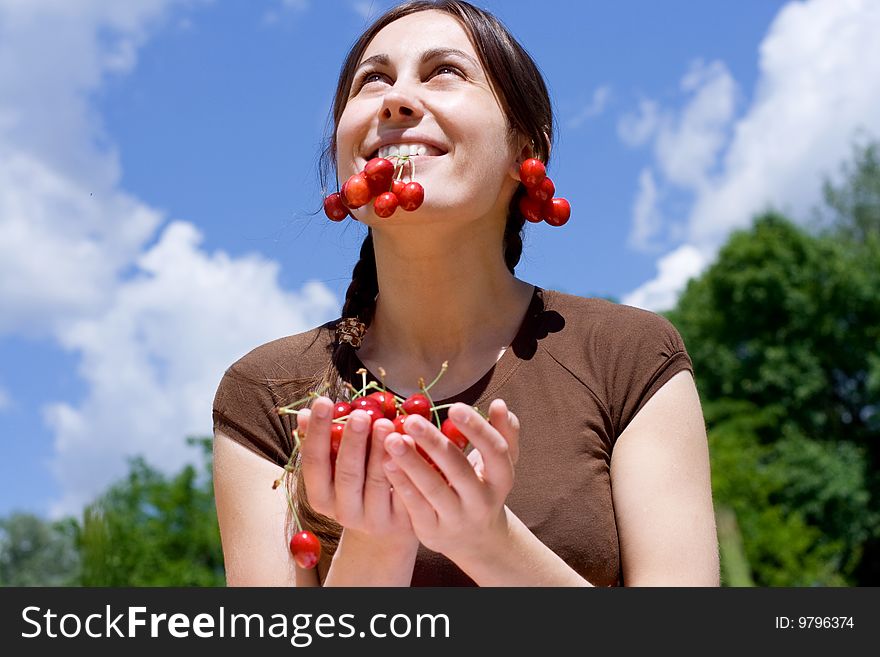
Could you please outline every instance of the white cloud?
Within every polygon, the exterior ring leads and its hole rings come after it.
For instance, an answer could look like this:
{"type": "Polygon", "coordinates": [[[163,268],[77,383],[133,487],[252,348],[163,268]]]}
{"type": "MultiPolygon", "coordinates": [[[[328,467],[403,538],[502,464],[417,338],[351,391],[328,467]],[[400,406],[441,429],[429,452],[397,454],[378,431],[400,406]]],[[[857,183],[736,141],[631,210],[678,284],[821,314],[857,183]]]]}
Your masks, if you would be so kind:
{"type": "Polygon", "coordinates": [[[569,128],[577,128],[585,122],[599,116],[604,112],[611,97],[611,88],[606,84],[595,89],[592,95],[590,102],[574,117],[568,121],[569,128]]]}
{"type": "Polygon", "coordinates": [[[642,99],[639,104],[639,110],[635,113],[629,113],[622,116],[619,121],[617,127],[618,136],[627,145],[633,147],[640,146],[647,142],[655,133],[659,125],[660,116],[658,103],[649,99],[642,99]]]}
{"type": "MultiPolygon", "coordinates": [[[[662,126],[654,131],[656,164],[663,177],[657,180],[657,193],[661,199],[665,190],[677,188],[694,193],[694,200],[685,220],[684,244],[711,258],[733,229],[748,227],[756,214],[772,206],[785,212],[795,221],[808,221],[811,209],[821,201],[821,180],[833,174],[850,155],[852,141],[860,131],[874,138],[880,137],[880,38],[880,4],[871,0],[814,0],[789,3],[780,10],[759,47],[759,77],[751,104],[738,119],[732,115],[735,84],[720,63],[685,77],[684,86],[696,91],[677,119],[679,129],[669,132],[662,126]]],[[[661,285],[663,273],[631,294],[640,297],[661,285]]],[[[638,216],[634,216],[634,232],[641,230],[638,216]]]]}
{"type": "Polygon", "coordinates": [[[657,312],[667,310],[674,306],[679,295],[683,290],[689,279],[700,274],[709,262],[705,254],[693,246],[686,244],[661,257],[658,262],[658,274],[655,278],[623,297],[622,303],[657,312]]]}
{"type": "Polygon", "coordinates": [[[148,454],[152,462],[165,469],[176,467],[191,456],[182,439],[187,434],[209,434],[211,400],[225,368],[253,347],[274,338],[302,331],[332,318],[339,308],[334,295],[321,283],[308,283],[298,292],[287,292],[278,285],[279,264],[255,255],[234,259],[222,252],[208,254],[198,248],[202,237],[190,223],[174,222],[165,229],[156,245],[139,258],[137,276],[118,286],[112,306],[102,315],[76,322],[59,336],[63,346],[82,355],[80,374],[90,393],[77,407],[63,402],[47,407],[46,416],[57,437],[53,468],[65,495],[54,507],[54,513],[76,511],[115,476],[123,474],[126,454],[148,454]]]}
{"type": "Polygon", "coordinates": [[[639,175],[638,190],[633,209],[633,225],[629,237],[629,243],[632,248],[642,251],[652,251],[654,241],[663,227],[663,219],[660,213],[657,187],[653,173],[650,168],[644,168],[639,175]]]}
{"type": "Polygon", "coordinates": [[[734,113],[736,85],[723,63],[717,61],[706,64],[697,60],[682,80],[682,89],[692,95],[677,121],[662,125],[656,138],[656,155],[660,167],[668,181],[679,186],[700,189],[706,185],[709,170],[716,161],[734,113]]]}
{"type": "MultiPolygon", "coordinates": [[[[335,297],[322,283],[307,283],[298,291],[283,290],[278,281],[279,264],[256,255],[233,258],[222,252],[207,253],[200,248],[201,236],[192,224],[177,220],[160,231],[163,214],[121,189],[119,160],[90,101],[109,75],[124,75],[136,65],[138,48],[173,9],[191,2],[164,0],[133,0],[123,3],[88,0],[77,2],[0,0],[0,308],[0,335],[46,335],[79,357],[79,373],[85,385],[80,403],[57,401],[44,405],[44,417],[54,434],[53,465],[63,495],[52,507],[55,514],[73,512],[124,471],[126,456],[141,454],[164,469],[176,468],[192,457],[182,440],[188,434],[210,434],[212,398],[224,369],[256,344],[322,323],[339,311],[335,297]]],[[[0,389],[0,406],[11,403],[7,394],[0,389]]]]}

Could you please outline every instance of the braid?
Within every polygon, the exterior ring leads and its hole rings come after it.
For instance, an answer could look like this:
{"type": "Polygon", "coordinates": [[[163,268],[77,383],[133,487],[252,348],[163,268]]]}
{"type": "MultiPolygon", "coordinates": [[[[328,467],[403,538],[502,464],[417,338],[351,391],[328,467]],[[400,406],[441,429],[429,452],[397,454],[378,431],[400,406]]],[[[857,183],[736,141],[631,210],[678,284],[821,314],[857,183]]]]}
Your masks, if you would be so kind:
{"type": "MultiPolygon", "coordinates": [[[[375,253],[371,228],[361,246],[360,257],[353,269],[351,283],[347,289],[341,314],[343,318],[357,317],[369,327],[375,308],[375,298],[378,293],[378,284],[375,253]]],[[[294,471],[289,483],[297,515],[303,528],[311,530],[319,539],[322,551],[322,560],[331,558],[336,551],[343,528],[334,520],[315,511],[308,502],[304,481],[301,475],[302,464],[300,457],[294,460],[294,471]]],[[[353,373],[355,362],[355,350],[350,344],[338,340],[333,347],[329,362],[313,389],[334,400],[348,397],[348,392],[344,386],[343,375],[353,373]]],[[[292,516],[288,510],[288,536],[293,533],[294,524],[292,516]]]]}
{"type": "Polygon", "coordinates": [[[351,282],[346,292],[345,299],[342,310],[342,317],[357,317],[369,327],[375,307],[374,303],[378,290],[377,271],[375,253],[373,242],[372,229],[368,229],[368,233],[362,244],[359,259],[353,269],[351,282]]]}

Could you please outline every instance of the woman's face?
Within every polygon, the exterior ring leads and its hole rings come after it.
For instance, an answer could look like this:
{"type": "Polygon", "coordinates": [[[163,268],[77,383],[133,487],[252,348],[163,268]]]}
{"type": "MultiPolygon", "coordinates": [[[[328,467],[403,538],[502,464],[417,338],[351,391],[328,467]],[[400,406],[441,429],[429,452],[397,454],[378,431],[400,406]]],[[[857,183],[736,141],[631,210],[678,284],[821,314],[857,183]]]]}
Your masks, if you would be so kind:
{"type": "Polygon", "coordinates": [[[520,149],[510,138],[507,120],[492,89],[491,84],[464,29],[456,19],[438,11],[423,11],[403,17],[383,28],[371,41],[361,59],[337,131],[337,158],[340,182],[362,170],[369,158],[386,154],[387,147],[405,145],[418,154],[413,159],[417,180],[425,189],[425,203],[414,213],[398,210],[390,219],[379,219],[372,213],[372,203],[353,212],[368,224],[409,220],[416,213],[422,221],[431,215],[446,218],[464,215],[480,217],[493,212],[506,218],[507,205],[518,181],[516,160],[520,149]]]}

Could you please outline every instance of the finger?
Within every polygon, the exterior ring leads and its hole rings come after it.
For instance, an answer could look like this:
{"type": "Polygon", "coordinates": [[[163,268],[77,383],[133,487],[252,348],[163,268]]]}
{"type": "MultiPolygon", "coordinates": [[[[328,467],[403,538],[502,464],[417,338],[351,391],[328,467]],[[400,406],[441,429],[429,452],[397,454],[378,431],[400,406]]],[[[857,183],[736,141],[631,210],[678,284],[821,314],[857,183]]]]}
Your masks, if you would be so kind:
{"type": "Polygon", "coordinates": [[[395,430],[392,422],[384,418],[376,421],[373,426],[364,486],[364,503],[365,509],[380,509],[380,505],[384,505],[384,510],[390,514],[390,483],[385,474],[382,463],[385,456],[385,450],[384,443],[387,436],[395,430]]]}
{"type": "MultiPolygon", "coordinates": [[[[413,416],[405,421],[405,430],[439,467],[446,477],[449,483],[444,483],[447,490],[438,491],[438,500],[428,497],[440,513],[445,512],[437,504],[450,503],[450,509],[444,509],[447,513],[459,508],[459,504],[475,504],[483,494],[483,487],[468,459],[456,445],[438,430],[436,426],[419,416],[413,416]],[[447,495],[450,484],[458,497],[447,495]]],[[[409,475],[418,486],[419,482],[414,476],[409,475]]]]}
{"type": "Polygon", "coordinates": [[[336,461],[334,478],[338,519],[341,524],[350,523],[363,516],[363,502],[367,440],[370,433],[371,418],[364,410],[356,410],[351,413],[345,425],[336,461]]]}
{"type": "Polygon", "coordinates": [[[485,483],[495,491],[506,495],[513,483],[513,466],[508,441],[492,426],[471,407],[462,403],[456,403],[449,410],[449,416],[459,429],[481,454],[483,458],[484,474],[485,483]]]}
{"type": "Polygon", "coordinates": [[[300,431],[301,440],[302,474],[309,501],[315,510],[325,514],[333,511],[334,494],[330,461],[330,443],[329,428],[332,411],[332,402],[326,398],[320,397],[314,401],[310,410],[299,411],[298,426],[305,425],[306,432],[300,431]]]}
{"type": "MultiPolygon", "coordinates": [[[[405,509],[411,524],[417,533],[435,531],[438,523],[438,519],[435,510],[392,457],[386,457],[383,463],[385,472],[393,488],[394,504],[401,503],[405,509]]],[[[401,438],[400,434],[392,433],[386,440],[395,436],[401,438]]]]}
{"type": "Polygon", "coordinates": [[[519,440],[520,436],[520,425],[519,418],[508,409],[506,403],[501,399],[496,399],[490,404],[489,411],[489,420],[491,425],[496,428],[501,435],[507,440],[511,461],[515,464],[518,460],[520,452],[519,440]]]}
{"type": "MultiPolygon", "coordinates": [[[[416,451],[414,438],[408,435],[404,436],[393,432],[385,441],[386,449],[392,459],[391,463],[403,470],[407,477],[418,489],[431,506],[442,516],[449,518],[458,513],[459,505],[458,495],[446,482],[440,474],[416,451]]],[[[418,427],[411,418],[407,420],[405,427],[408,434],[410,430],[417,431],[418,427]]],[[[441,433],[441,438],[446,439],[441,433]]],[[[429,424],[425,420],[424,425],[429,424]]]]}

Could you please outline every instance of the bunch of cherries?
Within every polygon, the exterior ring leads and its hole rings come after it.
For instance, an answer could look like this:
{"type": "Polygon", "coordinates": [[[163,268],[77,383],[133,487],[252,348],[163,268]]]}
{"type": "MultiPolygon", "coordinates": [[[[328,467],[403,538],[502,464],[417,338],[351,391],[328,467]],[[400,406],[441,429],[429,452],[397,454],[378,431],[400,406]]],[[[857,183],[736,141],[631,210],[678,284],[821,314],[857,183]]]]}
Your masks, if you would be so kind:
{"type": "Polygon", "coordinates": [[[351,176],[343,185],[340,191],[328,195],[324,201],[324,211],[328,218],[334,221],[342,221],[350,214],[350,210],[364,206],[372,200],[375,213],[382,218],[390,217],[399,206],[406,211],[415,211],[424,201],[424,187],[413,180],[415,173],[414,161],[408,156],[395,156],[397,164],[386,158],[375,157],[369,160],[362,171],[351,176]],[[410,182],[404,182],[404,170],[408,165],[410,182]]]}
{"type": "Polygon", "coordinates": [[[566,199],[554,196],[556,189],[554,183],[546,173],[545,165],[538,158],[529,158],[523,162],[520,168],[520,178],[522,183],[526,188],[527,194],[521,197],[519,204],[520,211],[527,220],[539,224],[542,220],[553,226],[563,226],[570,217],[571,211],[570,204],[566,199]]]}
{"type": "MultiPolygon", "coordinates": [[[[411,415],[420,415],[429,421],[433,420],[442,433],[463,452],[468,447],[469,441],[450,419],[440,420],[438,411],[448,408],[453,404],[434,405],[429,392],[448,368],[448,363],[444,362],[439,373],[430,384],[426,385],[423,378],[419,379],[419,392],[404,398],[389,392],[384,385],[374,381],[366,383],[366,369],[360,369],[357,373],[362,375],[362,386],[359,390],[350,384],[345,385],[352,394],[351,400],[339,400],[335,404],[331,422],[330,443],[331,466],[334,473],[336,459],[342,440],[345,424],[354,410],[364,410],[371,419],[371,427],[380,417],[391,420],[397,433],[404,434],[404,420],[411,415]]],[[[286,480],[293,470],[293,463],[302,443],[297,428],[293,432],[295,447],[281,477],[274,482],[273,488],[284,485],[297,531],[290,540],[289,547],[297,564],[303,568],[314,568],[320,559],[320,543],[314,533],[303,529],[297,516],[286,480]]],[[[319,396],[319,392],[311,392],[307,397],[277,408],[278,414],[298,414],[302,405],[319,396]]],[[[422,448],[416,444],[417,451],[436,470],[442,474],[439,468],[422,448]]],[[[380,378],[384,381],[385,371],[379,367],[380,378]]],[[[474,407],[484,417],[488,417],[481,411],[474,407]]]]}

